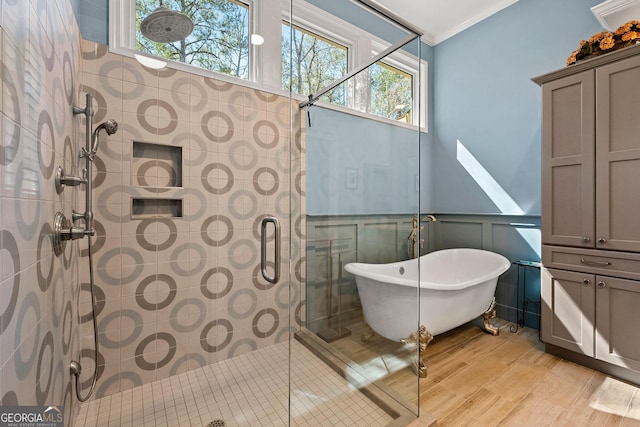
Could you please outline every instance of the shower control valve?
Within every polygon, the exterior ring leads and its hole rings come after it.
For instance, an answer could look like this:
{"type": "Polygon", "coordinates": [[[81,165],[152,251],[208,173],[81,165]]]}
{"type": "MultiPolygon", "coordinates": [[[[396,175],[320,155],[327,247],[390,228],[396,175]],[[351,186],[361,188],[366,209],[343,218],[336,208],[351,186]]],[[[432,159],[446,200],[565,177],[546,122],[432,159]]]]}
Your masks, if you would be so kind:
{"type": "Polygon", "coordinates": [[[60,165],[56,170],[55,179],[55,184],[57,193],[61,194],[64,189],[64,186],[77,186],[81,184],[87,184],[86,174],[83,173],[83,177],[82,178],[76,175],[66,174],[64,170],[60,165]]]}
{"type": "Polygon", "coordinates": [[[86,233],[84,229],[85,228],[74,226],[71,227],[60,231],[60,235],[63,240],[76,240],[84,237],[86,233]]]}
{"type": "Polygon", "coordinates": [[[53,228],[53,246],[55,254],[59,256],[65,251],[67,241],[80,239],[86,236],[95,236],[95,229],[92,228],[88,229],[85,227],[79,227],[72,224],[61,212],[57,212],[54,217],[53,228]]]}

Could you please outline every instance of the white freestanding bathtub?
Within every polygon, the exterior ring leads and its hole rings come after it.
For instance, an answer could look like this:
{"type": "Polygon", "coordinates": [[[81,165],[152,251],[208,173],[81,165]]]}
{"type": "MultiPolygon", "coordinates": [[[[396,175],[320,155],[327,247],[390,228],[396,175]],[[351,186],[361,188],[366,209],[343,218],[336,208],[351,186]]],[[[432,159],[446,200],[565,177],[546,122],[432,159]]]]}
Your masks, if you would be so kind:
{"type": "MultiPolygon", "coordinates": [[[[434,336],[455,328],[493,310],[494,298],[498,277],[510,267],[510,263],[504,256],[488,251],[467,248],[441,250],[424,255],[419,258],[393,263],[381,264],[350,263],[345,266],[345,270],[355,275],[357,287],[366,321],[373,330],[384,337],[396,341],[402,340],[417,332],[420,326],[424,326],[429,333],[434,336]],[[420,288],[418,293],[418,263],[420,288]]],[[[497,333],[497,329],[489,327],[485,316],[485,326],[492,333],[497,333]]]]}

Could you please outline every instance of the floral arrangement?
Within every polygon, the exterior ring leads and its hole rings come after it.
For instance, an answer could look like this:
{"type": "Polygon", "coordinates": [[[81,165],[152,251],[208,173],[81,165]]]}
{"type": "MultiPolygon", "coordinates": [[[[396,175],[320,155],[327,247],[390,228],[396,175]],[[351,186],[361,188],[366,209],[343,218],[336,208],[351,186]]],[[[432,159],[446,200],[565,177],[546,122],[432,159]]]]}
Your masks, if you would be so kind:
{"type": "Polygon", "coordinates": [[[606,53],[635,44],[640,43],[640,21],[634,20],[626,23],[621,26],[614,32],[600,32],[590,37],[589,40],[582,40],[576,50],[572,52],[567,61],[567,66],[575,63],[579,60],[606,53]]]}

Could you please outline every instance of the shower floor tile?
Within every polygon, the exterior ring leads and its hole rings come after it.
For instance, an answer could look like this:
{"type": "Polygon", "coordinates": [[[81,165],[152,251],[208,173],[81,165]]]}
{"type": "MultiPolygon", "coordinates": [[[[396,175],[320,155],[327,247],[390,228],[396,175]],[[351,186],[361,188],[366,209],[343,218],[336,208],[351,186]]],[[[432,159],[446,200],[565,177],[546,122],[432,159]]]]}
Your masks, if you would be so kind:
{"type": "MultiPolygon", "coordinates": [[[[223,419],[227,426],[287,426],[289,374],[287,367],[289,356],[289,343],[281,343],[141,386],[82,404],[75,426],[96,427],[109,426],[204,427],[216,419],[223,419]]],[[[298,342],[291,340],[291,426],[384,426],[393,421],[392,417],[381,409],[298,342]]]]}

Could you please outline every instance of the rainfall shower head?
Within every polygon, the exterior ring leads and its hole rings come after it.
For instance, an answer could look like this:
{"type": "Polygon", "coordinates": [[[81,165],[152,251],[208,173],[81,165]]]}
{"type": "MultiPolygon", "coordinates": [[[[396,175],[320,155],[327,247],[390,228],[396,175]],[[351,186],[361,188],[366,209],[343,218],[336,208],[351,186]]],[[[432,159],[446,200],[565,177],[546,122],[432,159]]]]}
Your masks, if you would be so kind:
{"type": "Polygon", "coordinates": [[[168,43],[183,40],[193,31],[193,23],[190,17],[180,12],[165,8],[162,0],[160,0],[160,5],[143,20],[140,25],[140,31],[145,37],[153,41],[163,43],[168,43]]]}
{"type": "Polygon", "coordinates": [[[97,126],[93,132],[92,137],[92,143],[91,152],[93,156],[97,152],[98,144],[98,135],[100,131],[104,129],[108,135],[113,135],[118,129],[118,124],[114,119],[110,119],[97,126]]]}

